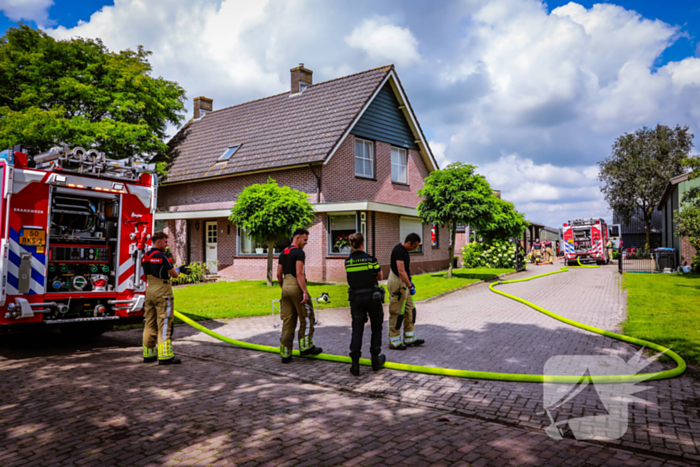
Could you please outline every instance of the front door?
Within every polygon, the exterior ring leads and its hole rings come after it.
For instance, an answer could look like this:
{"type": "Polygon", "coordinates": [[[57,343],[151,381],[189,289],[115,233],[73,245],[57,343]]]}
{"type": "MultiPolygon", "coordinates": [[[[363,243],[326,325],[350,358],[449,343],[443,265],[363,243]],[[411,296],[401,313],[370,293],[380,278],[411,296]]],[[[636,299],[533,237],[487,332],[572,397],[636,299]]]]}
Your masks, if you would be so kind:
{"type": "Polygon", "coordinates": [[[217,252],[217,222],[215,221],[205,222],[205,233],[206,237],[205,254],[205,258],[209,272],[215,275],[218,271],[217,260],[218,259],[217,252]]]}

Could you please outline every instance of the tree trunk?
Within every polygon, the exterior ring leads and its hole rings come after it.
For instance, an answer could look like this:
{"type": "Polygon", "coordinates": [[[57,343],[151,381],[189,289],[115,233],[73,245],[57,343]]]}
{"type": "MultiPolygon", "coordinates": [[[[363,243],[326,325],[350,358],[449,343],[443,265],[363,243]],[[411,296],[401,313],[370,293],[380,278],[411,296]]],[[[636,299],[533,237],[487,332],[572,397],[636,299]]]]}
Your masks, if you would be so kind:
{"type": "Polygon", "coordinates": [[[274,239],[272,240],[268,240],[268,246],[267,269],[267,286],[272,288],[273,284],[273,252],[275,241],[274,239]]]}
{"type": "Polygon", "coordinates": [[[645,233],[646,234],[645,241],[645,249],[650,251],[650,237],[651,225],[651,221],[653,210],[653,206],[644,211],[645,233]]]}
{"type": "Polygon", "coordinates": [[[453,265],[454,252],[456,237],[456,221],[453,221],[449,227],[451,242],[448,249],[449,253],[449,259],[448,272],[447,277],[452,279],[453,265]]]}

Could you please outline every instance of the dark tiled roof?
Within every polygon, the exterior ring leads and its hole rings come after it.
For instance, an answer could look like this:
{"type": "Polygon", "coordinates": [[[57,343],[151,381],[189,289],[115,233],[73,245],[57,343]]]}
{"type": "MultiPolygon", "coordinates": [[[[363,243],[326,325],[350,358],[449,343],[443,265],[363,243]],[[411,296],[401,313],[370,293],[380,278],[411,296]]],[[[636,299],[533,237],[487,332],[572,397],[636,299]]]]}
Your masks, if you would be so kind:
{"type": "Polygon", "coordinates": [[[181,181],[323,161],[351,124],[394,66],[390,65],[309,86],[299,95],[291,96],[289,92],[215,111],[198,120],[189,122],[171,141],[171,156],[166,183],[181,181]],[[243,144],[227,163],[216,163],[225,149],[236,144],[243,144]]]}

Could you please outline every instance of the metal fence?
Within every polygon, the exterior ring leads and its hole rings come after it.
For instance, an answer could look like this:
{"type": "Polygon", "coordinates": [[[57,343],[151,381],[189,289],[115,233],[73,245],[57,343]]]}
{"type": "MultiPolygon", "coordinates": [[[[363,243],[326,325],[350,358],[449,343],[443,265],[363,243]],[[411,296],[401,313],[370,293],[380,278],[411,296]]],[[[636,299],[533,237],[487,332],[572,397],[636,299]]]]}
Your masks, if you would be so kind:
{"type": "Polygon", "coordinates": [[[676,260],[675,250],[670,248],[660,248],[653,250],[648,250],[629,248],[622,251],[618,259],[618,268],[620,273],[656,273],[671,272],[676,269],[675,258],[676,260]]]}

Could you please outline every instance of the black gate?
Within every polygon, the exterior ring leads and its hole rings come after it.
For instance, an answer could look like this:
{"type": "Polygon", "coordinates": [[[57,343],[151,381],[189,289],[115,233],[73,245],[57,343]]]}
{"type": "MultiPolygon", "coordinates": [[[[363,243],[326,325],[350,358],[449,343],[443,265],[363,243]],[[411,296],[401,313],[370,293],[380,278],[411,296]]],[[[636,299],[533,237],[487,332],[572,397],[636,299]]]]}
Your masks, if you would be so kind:
{"type": "Polygon", "coordinates": [[[516,272],[520,272],[525,270],[525,255],[524,250],[522,246],[519,241],[516,241],[516,272]]]}
{"type": "Polygon", "coordinates": [[[620,273],[659,273],[675,271],[676,267],[675,260],[676,259],[675,250],[671,248],[658,248],[654,250],[647,250],[636,248],[627,248],[619,254],[618,263],[618,269],[620,273]]]}

